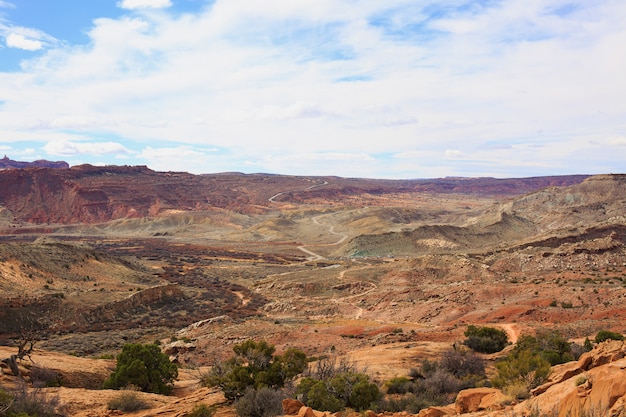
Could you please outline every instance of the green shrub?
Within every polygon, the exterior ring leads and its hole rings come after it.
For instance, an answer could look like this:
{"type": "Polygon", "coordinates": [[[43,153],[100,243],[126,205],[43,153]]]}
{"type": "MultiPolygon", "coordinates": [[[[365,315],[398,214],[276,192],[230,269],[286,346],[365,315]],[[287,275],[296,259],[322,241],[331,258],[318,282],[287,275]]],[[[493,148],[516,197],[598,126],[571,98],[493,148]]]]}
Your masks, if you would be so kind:
{"type": "Polygon", "coordinates": [[[622,341],[624,340],[624,336],[622,334],[614,332],[607,330],[601,330],[596,334],[595,339],[595,343],[600,343],[607,340],[615,340],[622,341]]]}
{"type": "Polygon", "coordinates": [[[467,338],[463,343],[471,349],[477,352],[490,354],[501,351],[508,343],[508,337],[505,331],[490,327],[477,327],[470,324],[464,334],[467,338]]]}
{"type": "Polygon", "coordinates": [[[203,384],[210,386],[217,386],[222,389],[227,399],[232,401],[243,396],[248,387],[259,388],[263,387],[278,388],[283,387],[286,381],[291,379],[305,370],[307,365],[307,359],[305,354],[299,350],[294,348],[288,349],[282,356],[273,356],[275,348],[264,341],[257,342],[250,340],[241,344],[235,345],[233,349],[235,356],[224,362],[216,364],[208,375],[203,378],[203,384]]]}
{"type": "Polygon", "coordinates": [[[111,389],[119,389],[130,385],[138,387],[142,391],[161,394],[168,394],[172,392],[173,382],[178,377],[178,370],[175,364],[171,363],[168,356],[162,353],[159,347],[153,344],[144,345],[140,344],[126,344],[117,358],[116,368],[108,379],[104,382],[104,388],[111,389]]]}
{"type": "Polygon", "coordinates": [[[369,377],[364,374],[347,372],[338,374],[327,380],[316,380],[312,378],[304,378],[297,387],[297,392],[302,398],[304,403],[317,410],[324,411],[336,412],[346,408],[352,408],[359,411],[369,408],[376,402],[381,399],[382,395],[377,385],[369,381],[369,377]]]}
{"type": "Polygon", "coordinates": [[[242,397],[235,402],[235,408],[239,417],[273,417],[283,414],[282,400],[286,397],[279,391],[264,387],[257,389],[249,386],[242,397]]]}
{"type": "Polygon", "coordinates": [[[107,404],[109,410],[117,410],[125,412],[132,412],[140,410],[149,408],[146,402],[141,399],[136,392],[132,391],[125,391],[109,400],[107,404]]]}
{"type": "Polygon", "coordinates": [[[353,384],[349,394],[347,403],[348,407],[361,411],[368,409],[382,397],[382,393],[376,384],[370,382],[368,377],[362,374],[361,375],[358,380],[346,381],[347,386],[353,384]]]}
{"type": "Polygon", "coordinates": [[[545,381],[551,370],[550,363],[535,351],[526,348],[524,349],[515,349],[506,357],[495,364],[497,374],[491,381],[494,387],[499,388],[503,388],[515,384],[524,383],[529,390],[539,385],[545,381]]]}
{"type": "Polygon", "coordinates": [[[304,378],[297,387],[297,392],[304,403],[315,410],[326,411],[333,413],[337,412],[345,408],[345,403],[339,398],[330,393],[329,388],[325,382],[320,380],[315,380],[311,378],[304,378]]]}
{"type": "Polygon", "coordinates": [[[385,385],[387,389],[387,394],[405,394],[409,392],[411,388],[412,382],[409,378],[405,377],[397,377],[388,381],[385,385]]]}
{"type": "Polygon", "coordinates": [[[549,362],[552,366],[575,360],[573,348],[574,345],[568,341],[557,332],[553,331],[539,331],[536,337],[528,335],[521,335],[514,349],[518,351],[527,349],[538,354],[544,359],[549,362]]]}

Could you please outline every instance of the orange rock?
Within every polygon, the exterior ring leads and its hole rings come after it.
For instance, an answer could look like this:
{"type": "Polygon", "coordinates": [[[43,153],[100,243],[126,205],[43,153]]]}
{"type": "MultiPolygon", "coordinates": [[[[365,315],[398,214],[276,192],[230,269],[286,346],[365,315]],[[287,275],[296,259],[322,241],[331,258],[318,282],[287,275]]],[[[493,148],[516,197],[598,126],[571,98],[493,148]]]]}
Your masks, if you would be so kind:
{"type": "Polygon", "coordinates": [[[304,406],[300,408],[298,413],[298,417],[317,417],[316,414],[312,408],[305,406],[304,406]]]}
{"type": "MultiPolygon", "coordinates": [[[[535,397],[530,400],[515,407],[516,413],[522,413],[537,409],[544,413],[551,413],[558,410],[558,417],[578,417],[586,413],[605,416],[619,415],[626,400],[626,380],[624,376],[626,369],[626,359],[621,359],[614,362],[598,366],[585,372],[587,380],[581,383],[576,377],[551,386],[542,394],[535,397]]],[[[601,360],[594,363],[603,363],[601,360]]]]}
{"type": "Polygon", "coordinates": [[[436,406],[423,409],[417,414],[417,417],[440,417],[447,416],[456,415],[456,408],[454,405],[440,407],[436,406]]]}
{"type": "Polygon", "coordinates": [[[458,414],[474,412],[487,409],[494,404],[495,399],[502,395],[500,390],[493,388],[473,388],[471,389],[462,390],[458,395],[455,404],[456,411],[458,414]]]}
{"type": "Polygon", "coordinates": [[[298,414],[300,410],[304,405],[302,402],[294,399],[284,399],[282,402],[283,411],[285,415],[298,415],[298,414]]]}
{"type": "Polygon", "coordinates": [[[593,350],[582,355],[578,361],[579,367],[583,370],[587,370],[624,358],[626,355],[626,347],[625,342],[621,341],[607,340],[594,348],[593,350]]]}

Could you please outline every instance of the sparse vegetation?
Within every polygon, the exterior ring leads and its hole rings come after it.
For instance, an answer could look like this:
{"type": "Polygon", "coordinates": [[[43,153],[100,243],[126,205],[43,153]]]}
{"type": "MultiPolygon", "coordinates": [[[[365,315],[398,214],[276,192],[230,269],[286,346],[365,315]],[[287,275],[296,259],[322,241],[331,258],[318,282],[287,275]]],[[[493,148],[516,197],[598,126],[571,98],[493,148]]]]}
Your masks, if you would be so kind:
{"type": "Polygon", "coordinates": [[[484,363],[482,359],[472,351],[456,349],[443,352],[440,361],[432,361],[426,360],[422,361],[419,367],[411,369],[408,377],[394,378],[386,383],[387,393],[393,396],[382,400],[377,405],[377,410],[394,412],[405,411],[415,414],[425,407],[449,404],[460,390],[483,385],[486,381],[484,363]]]}
{"type": "Polygon", "coordinates": [[[46,368],[38,366],[33,366],[30,371],[30,378],[33,386],[38,387],[57,387],[62,385],[62,378],[60,374],[53,370],[46,368]]]}
{"type": "Polygon", "coordinates": [[[186,413],[186,417],[211,417],[214,415],[215,411],[215,406],[209,406],[203,403],[199,403],[199,404],[194,405],[192,411],[187,414],[186,413]]]}
{"type": "Polygon", "coordinates": [[[59,406],[60,402],[58,396],[47,395],[38,388],[30,389],[23,382],[18,384],[15,390],[11,392],[4,391],[0,386],[0,415],[8,417],[27,417],[31,416],[38,417],[59,417],[64,416],[63,410],[59,406]]]}
{"type": "Polygon", "coordinates": [[[578,386],[582,385],[588,381],[588,376],[586,375],[580,375],[576,378],[575,383],[575,385],[578,386]]]}
{"type": "Polygon", "coordinates": [[[178,370],[175,364],[171,363],[168,356],[162,353],[159,347],[153,344],[141,345],[143,344],[126,344],[117,358],[116,368],[108,379],[104,382],[104,388],[113,389],[120,389],[131,385],[138,387],[141,391],[163,394],[171,393],[173,381],[178,377],[178,370]]]}
{"type": "Polygon", "coordinates": [[[149,408],[147,403],[139,397],[138,393],[133,391],[123,391],[118,395],[110,400],[107,405],[110,410],[117,410],[125,412],[132,412],[140,410],[149,408]]]}
{"type": "Polygon", "coordinates": [[[305,370],[307,362],[306,355],[298,349],[292,348],[287,350],[283,355],[273,356],[276,348],[264,341],[258,341],[249,340],[233,347],[235,355],[226,361],[217,364],[212,368],[211,373],[204,376],[204,384],[210,386],[219,386],[224,392],[226,398],[232,401],[243,396],[248,387],[258,389],[262,387],[279,388],[283,387],[286,381],[291,379],[305,370]]]}
{"type": "Polygon", "coordinates": [[[491,380],[493,386],[505,390],[514,391],[516,396],[524,398],[528,395],[531,389],[536,387],[545,381],[551,370],[550,362],[542,357],[541,352],[537,350],[531,337],[525,337],[520,339],[513,350],[504,358],[495,363],[496,374],[491,380]],[[520,387],[524,387],[525,391],[521,391],[520,387]]]}

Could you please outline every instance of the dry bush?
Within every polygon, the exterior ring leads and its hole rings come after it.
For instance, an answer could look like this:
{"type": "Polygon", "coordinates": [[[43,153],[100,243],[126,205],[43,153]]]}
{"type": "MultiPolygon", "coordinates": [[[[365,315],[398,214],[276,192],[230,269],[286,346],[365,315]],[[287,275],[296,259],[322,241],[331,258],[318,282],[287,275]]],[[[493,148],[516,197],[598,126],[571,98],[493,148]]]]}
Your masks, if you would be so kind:
{"type": "Polygon", "coordinates": [[[12,403],[8,409],[8,415],[24,415],[42,417],[56,417],[63,416],[62,412],[59,408],[59,397],[47,395],[40,389],[29,389],[25,383],[21,383],[12,393],[13,398],[12,403]]]}
{"type": "Polygon", "coordinates": [[[367,373],[367,368],[359,369],[359,368],[354,360],[344,357],[338,360],[336,356],[327,356],[320,359],[314,363],[304,372],[303,376],[318,380],[328,380],[340,374],[353,373],[351,374],[367,373]]]}
{"type": "Polygon", "coordinates": [[[285,397],[282,392],[265,387],[257,389],[248,387],[242,397],[235,402],[235,409],[240,417],[273,417],[283,414],[282,401],[285,397]]]}
{"type": "Polygon", "coordinates": [[[61,375],[57,372],[51,369],[37,366],[33,366],[30,371],[30,380],[34,387],[46,387],[61,386],[62,382],[61,375]]]}
{"type": "Polygon", "coordinates": [[[111,410],[117,410],[125,412],[131,412],[149,408],[148,404],[143,400],[139,396],[136,391],[125,391],[108,401],[108,408],[111,410]]]}

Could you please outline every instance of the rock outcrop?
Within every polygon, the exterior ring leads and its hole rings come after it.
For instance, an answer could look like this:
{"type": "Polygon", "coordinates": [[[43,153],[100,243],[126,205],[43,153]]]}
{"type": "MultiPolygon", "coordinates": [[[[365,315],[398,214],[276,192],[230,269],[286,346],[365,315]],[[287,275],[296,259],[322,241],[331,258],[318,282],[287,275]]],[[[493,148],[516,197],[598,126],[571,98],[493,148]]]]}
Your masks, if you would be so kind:
{"type": "Polygon", "coordinates": [[[600,344],[590,352],[586,353],[577,361],[555,367],[549,381],[533,391],[534,397],[514,408],[518,413],[528,413],[534,410],[540,410],[544,413],[552,413],[557,416],[562,417],[566,416],[577,417],[586,415],[619,416],[626,415],[626,344],[621,341],[607,341],[600,344]]]}
{"type": "Polygon", "coordinates": [[[455,409],[457,414],[470,413],[478,411],[489,410],[495,408],[499,408],[499,401],[504,397],[502,393],[499,389],[491,388],[473,388],[464,390],[459,393],[455,402],[455,409]]]}

